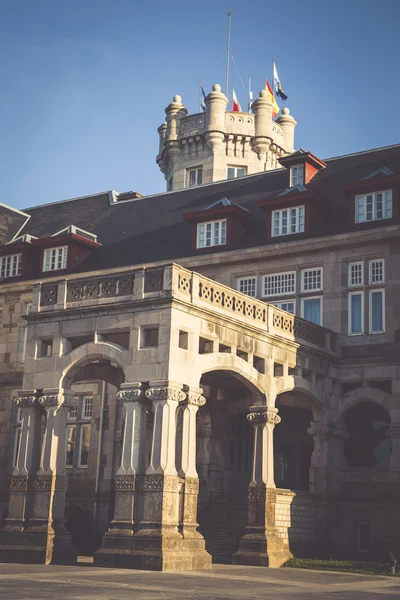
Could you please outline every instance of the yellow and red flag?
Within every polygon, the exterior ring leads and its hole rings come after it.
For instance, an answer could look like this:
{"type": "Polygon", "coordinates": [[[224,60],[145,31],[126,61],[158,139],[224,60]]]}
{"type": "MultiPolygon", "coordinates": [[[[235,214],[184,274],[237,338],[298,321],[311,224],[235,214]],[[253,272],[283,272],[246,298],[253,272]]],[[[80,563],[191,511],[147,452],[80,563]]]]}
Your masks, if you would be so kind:
{"type": "Polygon", "coordinates": [[[265,86],[265,88],[269,95],[269,98],[273,106],[273,117],[276,117],[279,112],[280,108],[276,100],[268,81],[268,79],[266,79],[265,86]]]}

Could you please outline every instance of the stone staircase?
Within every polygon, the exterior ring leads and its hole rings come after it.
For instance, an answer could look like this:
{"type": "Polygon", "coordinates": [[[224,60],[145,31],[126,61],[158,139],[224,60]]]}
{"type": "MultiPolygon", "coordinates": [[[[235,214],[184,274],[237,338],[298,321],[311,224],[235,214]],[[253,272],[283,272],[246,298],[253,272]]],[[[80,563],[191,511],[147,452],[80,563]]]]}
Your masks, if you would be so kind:
{"type": "Polygon", "coordinates": [[[199,515],[200,531],[204,535],[206,544],[206,550],[211,554],[213,563],[217,563],[232,564],[232,555],[238,550],[238,543],[244,532],[247,522],[247,497],[235,497],[224,494],[220,494],[212,500],[209,506],[199,515]]]}

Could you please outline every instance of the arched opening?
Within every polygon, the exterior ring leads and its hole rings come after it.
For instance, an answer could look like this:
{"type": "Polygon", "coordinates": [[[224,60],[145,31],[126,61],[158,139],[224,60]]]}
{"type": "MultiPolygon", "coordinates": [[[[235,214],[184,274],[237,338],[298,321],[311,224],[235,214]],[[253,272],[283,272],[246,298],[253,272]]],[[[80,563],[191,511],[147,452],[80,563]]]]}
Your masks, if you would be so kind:
{"type": "Polygon", "coordinates": [[[374,468],[383,469],[389,469],[390,458],[391,454],[391,440],[386,437],[386,432],[390,419],[389,413],[381,406],[369,401],[364,401],[348,409],[344,416],[344,421],[350,437],[346,440],[344,450],[346,462],[348,467],[374,468]]]}
{"type": "Polygon", "coordinates": [[[203,374],[200,384],[208,401],[199,411],[197,426],[197,468],[200,484],[198,514],[200,529],[205,538],[207,551],[211,553],[214,562],[231,563],[233,554],[237,549],[239,540],[247,524],[247,492],[251,477],[253,446],[253,434],[252,427],[247,418],[250,406],[255,403],[255,393],[259,393],[251,384],[247,385],[232,372],[219,370],[203,374]]]}
{"type": "Polygon", "coordinates": [[[66,463],[65,468],[68,480],[65,509],[66,526],[71,533],[73,544],[80,555],[91,555],[100,545],[102,536],[108,528],[108,524],[113,514],[113,491],[112,486],[113,476],[120,460],[123,425],[123,411],[117,399],[117,393],[125,378],[122,368],[109,360],[100,357],[89,362],[85,359],[75,365],[64,374],[63,382],[64,388],[73,390],[78,405],[70,410],[67,417],[66,448],[66,463]]]}
{"type": "Polygon", "coordinates": [[[274,471],[276,487],[281,488],[302,491],[310,491],[310,474],[311,458],[314,447],[313,439],[307,431],[313,418],[312,405],[310,400],[304,393],[293,391],[283,393],[277,397],[276,406],[282,421],[274,428],[274,471]]]}

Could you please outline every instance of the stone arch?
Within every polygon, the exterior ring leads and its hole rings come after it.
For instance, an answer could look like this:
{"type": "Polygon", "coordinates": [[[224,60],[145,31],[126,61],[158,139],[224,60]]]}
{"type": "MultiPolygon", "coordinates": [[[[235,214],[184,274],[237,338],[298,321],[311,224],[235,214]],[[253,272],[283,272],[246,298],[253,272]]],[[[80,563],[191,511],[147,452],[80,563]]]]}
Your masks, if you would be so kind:
{"type": "MultiPolygon", "coordinates": [[[[285,377],[280,385],[277,386],[276,393],[276,397],[286,393],[300,394],[305,396],[309,402],[313,415],[313,420],[318,421],[323,420],[325,413],[325,407],[323,403],[315,394],[313,390],[313,384],[301,376],[294,376],[292,377],[285,377]]],[[[298,406],[295,401],[293,401],[293,406],[298,406]]]]}
{"type": "Polygon", "coordinates": [[[216,354],[212,353],[198,356],[196,363],[199,373],[198,382],[204,374],[214,371],[225,371],[229,372],[247,386],[254,394],[264,396],[266,393],[265,385],[263,380],[265,376],[259,372],[245,360],[240,358],[233,354],[223,353],[216,354]]]}
{"type": "Polygon", "coordinates": [[[65,356],[66,364],[62,372],[60,380],[60,388],[70,388],[75,376],[79,370],[97,361],[108,361],[113,366],[115,365],[125,372],[125,352],[116,345],[106,342],[90,342],[73,350],[65,356]]]}
{"type": "Polygon", "coordinates": [[[372,402],[384,408],[389,414],[393,421],[393,414],[396,410],[396,403],[394,397],[386,392],[372,387],[361,387],[353,390],[347,394],[341,399],[339,413],[340,420],[343,421],[344,415],[350,408],[362,402],[372,402]]]}

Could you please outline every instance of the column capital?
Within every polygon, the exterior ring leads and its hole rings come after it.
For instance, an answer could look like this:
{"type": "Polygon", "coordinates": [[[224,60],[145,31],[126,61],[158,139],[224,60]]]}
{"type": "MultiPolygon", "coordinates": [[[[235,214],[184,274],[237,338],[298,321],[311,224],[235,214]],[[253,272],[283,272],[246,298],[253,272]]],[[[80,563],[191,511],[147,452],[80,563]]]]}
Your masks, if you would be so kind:
{"type": "Polygon", "coordinates": [[[390,438],[391,439],[400,439],[400,422],[392,422],[388,424],[388,427],[385,433],[386,437],[390,438]]]}
{"type": "Polygon", "coordinates": [[[202,394],[203,391],[202,388],[189,388],[187,392],[187,404],[192,405],[199,407],[203,406],[206,402],[206,399],[202,394]]]}
{"type": "Polygon", "coordinates": [[[187,395],[182,389],[182,384],[168,380],[159,380],[155,381],[151,381],[149,389],[145,393],[145,397],[153,401],[167,401],[182,402],[186,399],[187,395]]]}
{"type": "Polygon", "coordinates": [[[77,406],[78,402],[78,397],[75,397],[74,393],[70,390],[58,389],[43,389],[43,395],[38,399],[39,404],[45,408],[50,408],[54,407],[58,408],[62,407],[71,408],[77,406]]]}
{"type": "Polygon", "coordinates": [[[264,424],[270,424],[275,426],[281,422],[281,418],[278,414],[278,410],[276,408],[272,408],[265,406],[252,406],[250,408],[250,412],[247,416],[248,421],[254,425],[264,424]]]}
{"type": "Polygon", "coordinates": [[[308,434],[313,437],[330,438],[337,438],[345,440],[349,438],[349,434],[346,430],[345,427],[339,424],[327,423],[321,423],[312,421],[309,428],[307,430],[308,434]]]}
{"type": "Polygon", "coordinates": [[[37,394],[37,390],[23,390],[18,392],[18,396],[14,400],[14,404],[20,408],[29,408],[36,405],[38,400],[37,394]]]}
{"type": "Polygon", "coordinates": [[[137,402],[145,400],[145,396],[143,388],[143,384],[139,382],[135,382],[133,383],[124,383],[120,385],[120,390],[117,394],[117,400],[124,402],[137,402]]]}

